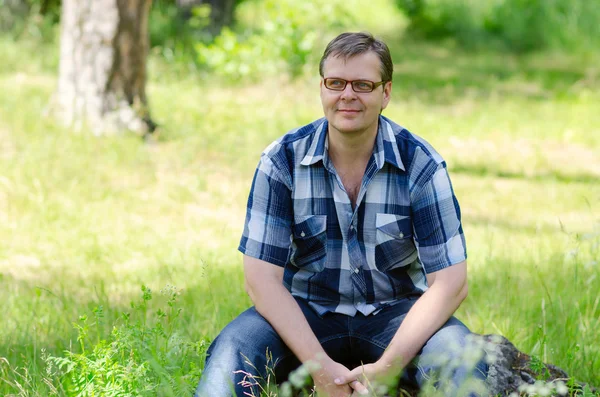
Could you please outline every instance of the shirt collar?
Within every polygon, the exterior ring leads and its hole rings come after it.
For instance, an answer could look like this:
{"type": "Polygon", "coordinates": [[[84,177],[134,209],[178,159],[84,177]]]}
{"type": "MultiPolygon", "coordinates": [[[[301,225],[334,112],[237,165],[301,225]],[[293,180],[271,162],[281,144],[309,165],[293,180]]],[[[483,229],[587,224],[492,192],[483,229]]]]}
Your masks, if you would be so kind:
{"type": "Polygon", "coordinates": [[[320,161],[324,160],[328,146],[327,138],[328,122],[324,118],[322,123],[316,127],[315,135],[313,140],[306,154],[300,164],[305,166],[312,165],[320,161]]]}
{"type": "MultiPolygon", "coordinates": [[[[378,131],[373,152],[378,170],[381,169],[386,162],[404,171],[405,169],[399,153],[396,138],[391,124],[387,118],[380,116],[379,121],[378,131]]],[[[325,119],[316,129],[315,136],[307,152],[300,164],[306,166],[315,164],[320,161],[324,161],[327,155],[328,143],[328,123],[325,119]]]]}
{"type": "Polygon", "coordinates": [[[385,116],[379,116],[379,124],[374,151],[375,158],[378,169],[382,169],[384,161],[405,172],[405,167],[402,161],[398,148],[398,144],[392,123],[385,116]]]}

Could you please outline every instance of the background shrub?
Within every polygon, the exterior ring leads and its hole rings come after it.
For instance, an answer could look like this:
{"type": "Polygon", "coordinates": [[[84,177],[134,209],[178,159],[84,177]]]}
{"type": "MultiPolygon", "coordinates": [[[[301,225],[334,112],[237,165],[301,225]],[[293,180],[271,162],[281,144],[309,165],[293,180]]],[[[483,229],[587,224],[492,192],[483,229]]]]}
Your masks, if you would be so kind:
{"type": "Polygon", "coordinates": [[[600,46],[600,7],[598,2],[583,0],[396,0],[396,4],[406,13],[410,20],[410,33],[429,39],[453,38],[461,45],[469,47],[488,45],[496,46],[500,45],[510,50],[518,52],[547,49],[588,49],[600,46]]]}

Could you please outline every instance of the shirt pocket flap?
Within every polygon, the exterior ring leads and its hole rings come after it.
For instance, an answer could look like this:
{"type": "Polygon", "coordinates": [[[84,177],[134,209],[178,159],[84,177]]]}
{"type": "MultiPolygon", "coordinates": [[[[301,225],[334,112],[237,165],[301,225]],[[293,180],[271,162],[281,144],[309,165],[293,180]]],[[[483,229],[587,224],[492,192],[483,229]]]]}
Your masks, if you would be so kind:
{"type": "Polygon", "coordinates": [[[322,233],[326,231],[327,221],[327,215],[310,215],[308,216],[296,216],[294,224],[292,227],[294,238],[301,239],[313,237],[322,233]]]}
{"type": "Polygon", "coordinates": [[[396,239],[402,239],[412,237],[412,223],[410,217],[401,215],[381,213],[376,213],[376,229],[396,239]]]}

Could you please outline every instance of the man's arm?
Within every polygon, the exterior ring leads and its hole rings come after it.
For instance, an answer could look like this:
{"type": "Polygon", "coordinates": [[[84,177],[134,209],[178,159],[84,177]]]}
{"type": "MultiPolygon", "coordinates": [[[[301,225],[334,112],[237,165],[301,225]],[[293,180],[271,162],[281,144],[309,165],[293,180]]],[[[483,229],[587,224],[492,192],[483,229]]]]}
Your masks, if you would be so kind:
{"type": "Polygon", "coordinates": [[[468,294],[467,277],[467,267],[466,260],[438,271],[427,275],[429,288],[415,303],[401,324],[388,347],[377,362],[356,368],[350,372],[350,376],[337,379],[336,384],[342,384],[347,383],[355,379],[362,379],[362,375],[371,380],[383,379],[398,374],[416,355],[428,340],[454,313],[468,294]]]}
{"type": "Polygon", "coordinates": [[[379,360],[381,367],[398,368],[402,369],[413,359],[427,341],[454,313],[468,294],[467,277],[467,265],[465,261],[430,274],[427,277],[430,287],[415,303],[408,313],[385,352],[379,360]]]}
{"type": "MultiPolygon", "coordinates": [[[[347,397],[352,391],[348,384],[336,385],[334,379],[348,375],[349,371],[346,367],[332,360],[324,351],[309,325],[296,301],[282,283],[284,269],[267,262],[248,256],[244,254],[244,266],[246,289],[258,312],[271,324],[278,334],[301,362],[313,361],[318,363],[320,368],[311,372],[317,390],[327,396],[335,397],[340,396],[347,397]]],[[[366,392],[366,388],[361,384],[357,382],[351,385],[356,390],[366,392]]]]}

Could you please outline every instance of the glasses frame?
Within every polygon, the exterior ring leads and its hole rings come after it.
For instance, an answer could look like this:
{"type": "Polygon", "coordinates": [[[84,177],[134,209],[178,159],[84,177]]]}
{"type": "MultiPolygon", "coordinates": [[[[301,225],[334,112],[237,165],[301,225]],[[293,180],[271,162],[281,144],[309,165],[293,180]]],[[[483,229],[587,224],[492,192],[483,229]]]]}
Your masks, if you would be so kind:
{"type": "Polygon", "coordinates": [[[378,87],[388,82],[384,80],[379,82],[375,82],[368,80],[346,80],[341,78],[333,77],[323,78],[324,86],[331,91],[335,91],[339,92],[344,91],[349,83],[350,83],[353,91],[357,93],[370,93],[374,91],[378,87]],[[357,91],[355,88],[354,83],[359,83],[362,82],[371,83],[373,88],[369,91],[357,91]],[[329,80],[338,80],[346,82],[343,87],[339,89],[336,89],[328,87],[327,82],[329,80]]]}

